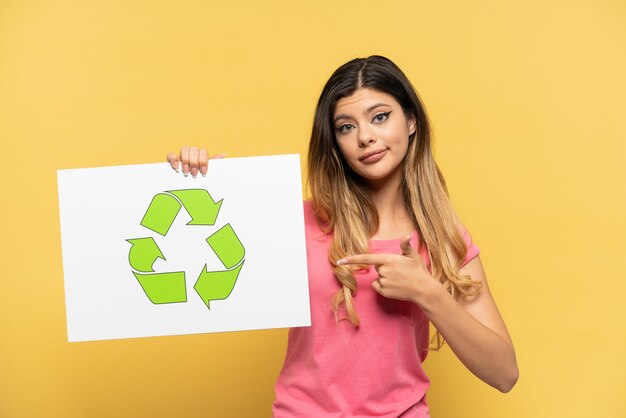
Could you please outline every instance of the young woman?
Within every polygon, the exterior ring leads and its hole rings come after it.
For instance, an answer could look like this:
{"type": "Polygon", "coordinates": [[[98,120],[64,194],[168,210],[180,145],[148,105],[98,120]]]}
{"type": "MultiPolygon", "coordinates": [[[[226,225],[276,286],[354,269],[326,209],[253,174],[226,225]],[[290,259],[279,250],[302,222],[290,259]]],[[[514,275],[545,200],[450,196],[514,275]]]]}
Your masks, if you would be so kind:
{"type": "MultiPolygon", "coordinates": [[[[430,383],[422,368],[429,346],[429,321],[437,329],[435,341],[441,346],[441,336],[467,368],[485,382],[503,392],[509,391],[517,381],[518,372],[513,344],[489,290],[477,247],[458,218],[449,199],[445,181],[432,155],[429,123],[423,106],[409,80],[393,62],[381,55],[350,60],[334,72],[324,87],[316,109],[308,156],[309,182],[313,199],[304,202],[312,326],[290,329],[285,363],[276,383],[273,417],[429,417],[425,395],[430,383]]],[[[207,174],[208,155],[205,149],[183,147],[178,156],[171,152],[167,159],[176,170],[182,161],[184,175],[207,174]]]]}

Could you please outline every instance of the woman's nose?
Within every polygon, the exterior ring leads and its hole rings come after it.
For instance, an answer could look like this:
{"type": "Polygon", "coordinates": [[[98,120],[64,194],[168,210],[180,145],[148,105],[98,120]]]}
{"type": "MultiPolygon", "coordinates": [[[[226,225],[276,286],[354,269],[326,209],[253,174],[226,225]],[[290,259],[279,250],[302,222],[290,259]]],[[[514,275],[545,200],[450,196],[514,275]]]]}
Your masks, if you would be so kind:
{"type": "Polygon", "coordinates": [[[374,144],[376,141],[376,137],[372,129],[361,129],[359,132],[359,146],[363,147],[369,145],[374,144]]]}

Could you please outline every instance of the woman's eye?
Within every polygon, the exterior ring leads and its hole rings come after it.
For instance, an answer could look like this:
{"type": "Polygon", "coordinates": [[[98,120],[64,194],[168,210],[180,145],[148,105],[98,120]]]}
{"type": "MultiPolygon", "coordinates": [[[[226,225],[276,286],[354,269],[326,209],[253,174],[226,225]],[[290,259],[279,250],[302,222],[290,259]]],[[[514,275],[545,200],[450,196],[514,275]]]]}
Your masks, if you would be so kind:
{"type": "Polygon", "coordinates": [[[351,127],[352,126],[348,124],[344,124],[336,128],[337,132],[343,134],[347,133],[351,131],[349,131],[343,128],[351,127]]]}
{"type": "Polygon", "coordinates": [[[374,117],[374,119],[375,121],[381,122],[387,119],[387,118],[391,112],[386,112],[378,114],[374,117]]]}

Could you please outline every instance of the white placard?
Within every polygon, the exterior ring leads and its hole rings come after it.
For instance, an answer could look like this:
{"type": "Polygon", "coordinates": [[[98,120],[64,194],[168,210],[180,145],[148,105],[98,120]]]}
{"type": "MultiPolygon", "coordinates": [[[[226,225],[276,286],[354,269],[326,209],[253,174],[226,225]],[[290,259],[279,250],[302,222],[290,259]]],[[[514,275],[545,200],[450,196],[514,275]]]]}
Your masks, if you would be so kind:
{"type": "Polygon", "coordinates": [[[68,334],[68,341],[80,341],[305,326],[310,326],[310,315],[299,154],[273,156],[215,159],[210,161],[207,176],[188,177],[176,172],[166,163],[61,170],[57,171],[68,334]]]}

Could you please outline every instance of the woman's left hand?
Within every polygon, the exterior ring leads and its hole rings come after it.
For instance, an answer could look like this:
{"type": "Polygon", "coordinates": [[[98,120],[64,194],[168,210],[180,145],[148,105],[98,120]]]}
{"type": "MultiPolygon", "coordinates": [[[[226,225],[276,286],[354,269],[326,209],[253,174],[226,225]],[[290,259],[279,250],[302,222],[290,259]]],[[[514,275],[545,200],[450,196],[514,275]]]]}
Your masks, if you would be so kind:
{"type": "Polygon", "coordinates": [[[427,295],[443,288],[437,280],[433,278],[427,270],[421,257],[411,245],[410,241],[412,234],[403,238],[400,243],[402,254],[361,254],[349,256],[337,261],[337,265],[373,265],[380,277],[372,282],[373,288],[380,294],[388,298],[410,301],[422,306],[427,295]],[[439,286],[438,290],[435,286],[439,286]]]}

